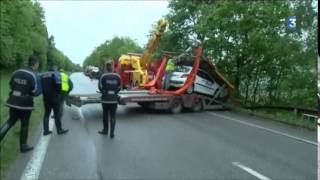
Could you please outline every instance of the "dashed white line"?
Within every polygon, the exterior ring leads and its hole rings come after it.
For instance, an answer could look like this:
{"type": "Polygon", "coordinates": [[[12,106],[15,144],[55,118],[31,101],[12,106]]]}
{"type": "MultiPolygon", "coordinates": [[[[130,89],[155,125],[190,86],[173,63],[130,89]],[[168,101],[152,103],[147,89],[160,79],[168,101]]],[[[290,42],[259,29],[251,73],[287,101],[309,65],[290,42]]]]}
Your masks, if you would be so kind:
{"type": "Polygon", "coordinates": [[[293,139],[307,143],[318,146],[317,142],[312,141],[298,137],[284,133],[282,132],[267,128],[261,126],[246,122],[232,118],[227,116],[221,115],[211,112],[209,113],[212,114],[215,116],[230,120],[235,122],[243,124],[249,126],[265,130],[266,131],[272,132],[273,133],[285,136],[293,139]]]}
{"type": "Polygon", "coordinates": [[[232,162],[232,164],[238,167],[254,176],[262,180],[271,180],[271,179],[254,170],[238,162],[232,162]]]}
{"type": "MultiPolygon", "coordinates": [[[[48,146],[52,135],[42,136],[41,134],[41,136],[38,143],[33,151],[33,153],[30,160],[24,170],[20,179],[23,180],[32,180],[39,179],[39,177],[42,166],[47,150],[47,148],[48,146]]],[[[53,130],[53,119],[50,118],[49,123],[49,129],[52,130],[53,130]]]]}

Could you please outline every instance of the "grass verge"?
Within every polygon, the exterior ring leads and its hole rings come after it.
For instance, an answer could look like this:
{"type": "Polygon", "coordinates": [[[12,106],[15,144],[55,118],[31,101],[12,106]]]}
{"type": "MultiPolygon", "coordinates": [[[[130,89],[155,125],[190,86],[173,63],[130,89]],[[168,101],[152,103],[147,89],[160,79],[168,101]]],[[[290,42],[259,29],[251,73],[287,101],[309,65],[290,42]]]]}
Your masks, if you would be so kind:
{"type": "MultiPolygon", "coordinates": [[[[9,131],[4,139],[0,145],[0,179],[6,179],[5,175],[6,175],[9,168],[14,162],[18,157],[20,153],[19,148],[19,144],[20,122],[18,121],[9,131]]],[[[9,108],[5,107],[5,103],[8,97],[9,91],[9,79],[10,81],[12,71],[7,70],[3,71],[0,71],[0,83],[1,87],[0,92],[0,126],[7,121],[8,117],[9,108]]],[[[43,116],[44,110],[43,106],[42,97],[40,96],[34,99],[35,105],[35,109],[32,113],[29,124],[29,131],[28,142],[29,142],[40,122],[43,116]]]]}
{"type": "Polygon", "coordinates": [[[277,121],[288,124],[300,127],[306,128],[310,130],[316,130],[316,125],[314,122],[307,119],[302,118],[302,116],[298,114],[298,115],[291,111],[281,110],[277,110],[271,109],[273,110],[268,109],[250,110],[242,108],[236,107],[238,108],[235,108],[236,111],[252,115],[277,121]]]}

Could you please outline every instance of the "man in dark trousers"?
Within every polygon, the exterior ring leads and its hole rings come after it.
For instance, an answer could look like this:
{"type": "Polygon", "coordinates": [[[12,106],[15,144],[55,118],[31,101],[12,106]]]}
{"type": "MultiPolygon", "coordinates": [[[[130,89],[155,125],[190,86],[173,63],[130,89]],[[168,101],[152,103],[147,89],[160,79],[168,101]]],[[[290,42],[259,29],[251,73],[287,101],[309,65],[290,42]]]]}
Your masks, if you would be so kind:
{"type": "Polygon", "coordinates": [[[39,78],[36,72],[38,68],[39,64],[38,60],[36,56],[33,55],[28,58],[28,68],[24,68],[16,70],[12,75],[11,79],[9,84],[11,89],[8,100],[5,105],[9,107],[9,118],[4,125],[3,124],[0,130],[0,142],[1,142],[11,127],[20,119],[21,124],[20,137],[20,151],[23,153],[29,151],[33,149],[33,147],[27,144],[28,130],[30,116],[32,111],[34,107],[33,97],[41,94],[41,86],[39,78]]]}
{"type": "Polygon", "coordinates": [[[109,117],[110,115],[110,122],[111,127],[110,131],[110,138],[114,138],[114,132],[116,121],[116,113],[118,101],[118,92],[120,91],[121,87],[121,81],[120,77],[117,73],[113,73],[112,63],[106,63],[106,72],[100,76],[98,87],[102,95],[101,99],[103,111],[103,127],[102,131],[99,131],[100,134],[107,135],[108,133],[108,129],[109,117]]]}
{"type": "Polygon", "coordinates": [[[43,127],[44,129],[43,134],[44,136],[48,135],[52,133],[53,132],[49,130],[49,117],[53,109],[56,128],[59,135],[67,133],[69,131],[66,129],[62,129],[61,116],[60,104],[59,100],[61,96],[61,80],[60,73],[57,68],[57,66],[49,66],[48,71],[41,76],[41,80],[43,91],[43,98],[45,109],[45,113],[43,119],[43,127]]]}
{"type": "Polygon", "coordinates": [[[73,83],[67,73],[62,69],[60,69],[61,85],[61,95],[59,99],[60,115],[62,119],[64,108],[65,100],[68,94],[72,91],[73,87],[73,83]]]}

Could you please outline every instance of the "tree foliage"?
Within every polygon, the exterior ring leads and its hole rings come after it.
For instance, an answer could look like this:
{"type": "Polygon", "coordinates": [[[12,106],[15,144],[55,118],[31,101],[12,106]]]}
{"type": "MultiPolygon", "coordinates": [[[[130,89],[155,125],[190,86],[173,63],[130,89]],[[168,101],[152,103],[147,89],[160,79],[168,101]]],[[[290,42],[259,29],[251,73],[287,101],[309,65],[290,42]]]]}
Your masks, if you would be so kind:
{"type": "Polygon", "coordinates": [[[129,52],[137,53],[141,53],[142,52],[142,48],[133,40],[127,37],[115,37],[111,40],[107,40],[96,48],[93,51],[85,60],[83,64],[83,67],[90,65],[96,66],[99,67],[103,67],[104,64],[106,60],[113,59],[117,59],[123,54],[125,54],[129,52]]]}
{"type": "Polygon", "coordinates": [[[63,68],[70,70],[74,68],[75,66],[63,53],[54,47],[54,44],[50,44],[50,38],[48,38],[48,34],[45,22],[44,10],[37,1],[25,0],[22,1],[18,0],[1,0],[0,5],[0,68],[14,68],[25,65],[29,56],[33,54],[37,55],[40,60],[40,69],[46,68],[48,60],[55,61],[63,68]]]}
{"type": "Polygon", "coordinates": [[[205,49],[206,55],[213,59],[219,68],[233,83],[235,87],[235,97],[245,104],[258,105],[290,105],[315,107],[316,103],[316,57],[317,37],[317,2],[309,0],[299,1],[229,1],[225,0],[217,1],[203,1],[199,2],[182,0],[172,0],[169,4],[170,11],[167,17],[169,20],[169,29],[160,45],[162,48],[167,47],[173,50],[184,49],[189,46],[195,40],[201,41],[205,49]],[[297,20],[297,25],[295,29],[289,29],[287,26],[287,21],[290,16],[296,16],[297,20]]]}

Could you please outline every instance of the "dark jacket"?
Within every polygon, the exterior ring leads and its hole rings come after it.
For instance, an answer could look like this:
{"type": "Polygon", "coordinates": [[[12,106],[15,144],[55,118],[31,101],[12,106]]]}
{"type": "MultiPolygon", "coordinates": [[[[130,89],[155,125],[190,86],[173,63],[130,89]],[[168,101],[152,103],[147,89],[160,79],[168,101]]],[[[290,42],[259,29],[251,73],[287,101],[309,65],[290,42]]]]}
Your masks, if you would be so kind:
{"type": "Polygon", "coordinates": [[[25,110],[32,110],[34,106],[33,97],[33,96],[37,96],[41,94],[41,85],[39,77],[32,69],[28,68],[23,68],[14,72],[11,78],[10,82],[10,86],[11,90],[9,94],[9,97],[7,101],[6,106],[13,108],[25,110]]]}
{"type": "Polygon", "coordinates": [[[102,103],[113,104],[117,104],[118,102],[118,94],[121,89],[121,80],[119,75],[115,73],[105,73],[100,77],[98,87],[101,93],[102,93],[102,98],[101,96],[102,103]]]}
{"type": "Polygon", "coordinates": [[[55,71],[49,71],[41,75],[41,81],[43,94],[43,98],[45,102],[58,102],[58,99],[61,93],[61,88],[60,73],[56,73],[55,71]]]}

